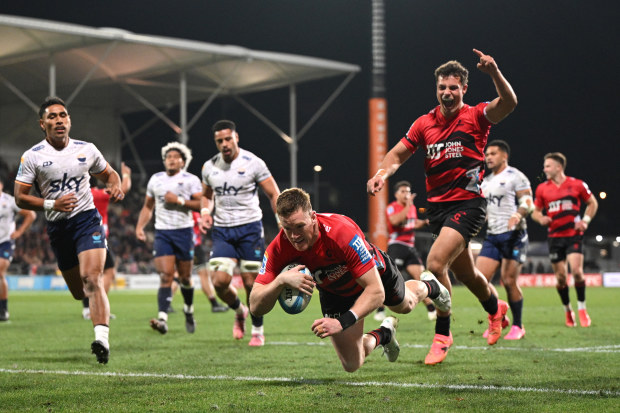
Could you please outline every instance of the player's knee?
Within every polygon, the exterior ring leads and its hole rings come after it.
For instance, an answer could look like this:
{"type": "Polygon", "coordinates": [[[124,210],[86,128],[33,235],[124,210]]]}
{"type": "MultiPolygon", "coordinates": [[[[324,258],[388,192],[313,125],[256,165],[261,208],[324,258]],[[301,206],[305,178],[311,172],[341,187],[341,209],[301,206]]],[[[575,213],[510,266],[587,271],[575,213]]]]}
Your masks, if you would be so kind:
{"type": "Polygon", "coordinates": [[[243,273],[258,273],[262,264],[261,261],[255,261],[241,260],[240,263],[240,271],[243,273]]]}
{"type": "Polygon", "coordinates": [[[362,363],[363,362],[357,361],[353,361],[349,360],[341,359],[341,363],[343,367],[344,370],[349,373],[352,373],[356,371],[361,367],[362,363]]]}
{"type": "Polygon", "coordinates": [[[234,273],[234,269],[237,263],[233,259],[224,257],[217,257],[209,259],[208,267],[210,271],[217,272],[224,272],[228,274],[228,275],[232,277],[234,273]]]}
{"type": "Polygon", "coordinates": [[[440,260],[438,258],[429,256],[428,258],[427,265],[427,270],[431,272],[436,275],[436,274],[440,274],[444,271],[445,267],[445,263],[444,263],[440,260]]]}

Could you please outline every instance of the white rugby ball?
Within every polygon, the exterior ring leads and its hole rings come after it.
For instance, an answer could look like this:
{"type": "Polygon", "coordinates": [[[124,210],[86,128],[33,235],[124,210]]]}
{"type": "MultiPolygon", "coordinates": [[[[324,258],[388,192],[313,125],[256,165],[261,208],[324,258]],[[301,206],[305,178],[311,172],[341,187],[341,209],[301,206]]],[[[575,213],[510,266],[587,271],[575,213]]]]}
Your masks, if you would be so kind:
{"type": "MultiPolygon", "coordinates": [[[[290,314],[297,314],[301,312],[306,308],[312,297],[313,296],[301,292],[297,289],[287,286],[282,289],[282,290],[278,298],[279,303],[284,311],[290,314]]],[[[290,263],[280,272],[282,273],[302,264],[294,263],[290,263]]],[[[311,275],[311,273],[306,267],[300,271],[302,272],[311,275]]]]}

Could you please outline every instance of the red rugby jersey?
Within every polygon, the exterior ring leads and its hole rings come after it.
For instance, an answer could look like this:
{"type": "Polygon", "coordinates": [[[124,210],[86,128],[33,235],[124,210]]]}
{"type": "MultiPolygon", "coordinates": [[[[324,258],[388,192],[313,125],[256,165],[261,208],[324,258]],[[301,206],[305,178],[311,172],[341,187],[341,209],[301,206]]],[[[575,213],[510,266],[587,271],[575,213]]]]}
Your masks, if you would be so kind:
{"type": "Polygon", "coordinates": [[[592,195],[586,183],[581,180],[571,177],[566,177],[566,179],[560,186],[556,185],[553,181],[549,180],[538,185],[535,192],[535,206],[544,211],[552,220],[548,228],[548,237],[570,237],[582,233],[574,228],[576,222],[581,219],[580,214],[581,204],[589,199],[592,195]]]}
{"type": "Polygon", "coordinates": [[[454,118],[448,120],[442,115],[439,105],[429,113],[420,117],[415,121],[401,141],[413,154],[420,147],[426,152],[426,158],[424,163],[426,174],[426,189],[429,202],[440,202],[466,200],[481,197],[480,185],[484,171],[484,150],[490,130],[491,123],[483,113],[488,101],[472,107],[466,104],[454,118]]]}
{"type": "Polygon", "coordinates": [[[405,207],[397,201],[390,203],[386,209],[387,222],[389,235],[388,245],[396,243],[402,244],[413,247],[415,242],[415,235],[414,228],[417,217],[417,213],[415,205],[412,205],[407,214],[406,220],[398,225],[394,226],[389,219],[390,216],[401,212],[405,207]]]}
{"type": "Polygon", "coordinates": [[[267,284],[273,281],[286,265],[295,262],[305,265],[312,273],[318,287],[334,294],[342,296],[352,296],[360,293],[364,290],[355,280],[376,266],[380,274],[384,273],[385,263],[382,256],[376,253],[374,248],[365,238],[360,228],[348,217],[336,214],[322,214],[317,214],[319,229],[319,235],[315,243],[309,251],[297,251],[288,240],[282,229],[266,249],[261,268],[255,282],[262,284],[267,284]]]}
{"type": "Polygon", "coordinates": [[[102,224],[105,228],[106,238],[109,234],[108,223],[108,207],[110,199],[110,194],[106,193],[104,189],[95,187],[91,187],[91,191],[95,207],[101,216],[102,218],[102,224]]]}

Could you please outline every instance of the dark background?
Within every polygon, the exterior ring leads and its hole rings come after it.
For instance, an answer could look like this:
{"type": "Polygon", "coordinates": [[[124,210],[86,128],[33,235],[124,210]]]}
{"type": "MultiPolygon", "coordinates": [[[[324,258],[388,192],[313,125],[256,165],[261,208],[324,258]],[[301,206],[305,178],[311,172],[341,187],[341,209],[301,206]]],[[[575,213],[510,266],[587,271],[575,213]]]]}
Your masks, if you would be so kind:
{"type": "MultiPolygon", "coordinates": [[[[470,70],[469,90],[464,100],[471,105],[497,96],[490,78],[477,70],[473,47],[493,56],[518,95],[519,103],[514,113],[492,129],[490,137],[506,139],[512,146],[511,164],[522,170],[530,179],[534,189],[540,181],[544,153],[561,150],[568,158],[567,174],[585,180],[597,197],[600,191],[608,192],[587,234],[619,235],[614,213],[620,206],[616,140],[620,136],[617,118],[619,88],[616,72],[620,66],[618,51],[618,3],[609,1],[554,1],[524,0],[516,2],[469,0],[432,1],[388,0],[386,7],[387,35],[387,79],[390,147],[398,141],[416,118],[436,106],[433,70],[446,60],[457,59],[470,70]]],[[[311,191],[314,164],[321,164],[321,210],[348,214],[365,229],[367,220],[368,100],[370,93],[371,43],[371,0],[302,0],[157,1],[2,2],[0,13],[55,20],[97,27],[117,27],[137,33],[191,39],[220,44],[232,44],[254,49],[319,57],[360,65],[362,70],[300,142],[298,180],[311,191]]],[[[289,185],[289,152],[283,141],[233,100],[220,99],[188,134],[195,157],[189,171],[198,174],[203,161],[216,153],[209,127],[219,117],[236,120],[241,139],[240,145],[264,158],[282,189],[289,185]]],[[[288,128],[287,90],[252,95],[246,98],[286,132],[288,128]]],[[[299,129],[303,126],[339,82],[299,86],[299,129]]],[[[158,150],[174,136],[161,122],[136,142],[149,159],[153,172],[162,168],[158,150]]],[[[418,195],[417,206],[426,205],[421,154],[415,154],[391,181],[409,179],[418,195]]],[[[535,240],[545,239],[545,231],[532,222],[529,235],[535,240]]],[[[138,125],[152,115],[145,112],[128,116],[128,123],[138,125]]]]}

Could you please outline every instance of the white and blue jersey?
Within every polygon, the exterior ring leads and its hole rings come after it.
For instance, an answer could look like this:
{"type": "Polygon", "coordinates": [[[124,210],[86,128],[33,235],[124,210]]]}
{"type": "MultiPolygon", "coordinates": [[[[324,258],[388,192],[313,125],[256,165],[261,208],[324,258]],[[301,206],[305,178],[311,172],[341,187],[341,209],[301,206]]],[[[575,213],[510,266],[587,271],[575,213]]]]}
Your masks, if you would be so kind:
{"type": "MultiPolygon", "coordinates": [[[[524,174],[514,167],[508,166],[497,175],[493,173],[485,177],[482,183],[481,187],[483,194],[487,200],[487,208],[488,226],[487,233],[492,234],[501,234],[509,231],[508,226],[508,222],[512,214],[518,210],[516,195],[517,192],[531,188],[529,180],[524,174]]],[[[522,219],[515,229],[520,230],[526,229],[526,224],[525,219],[522,219]]]]}
{"type": "Polygon", "coordinates": [[[3,192],[0,195],[0,244],[11,240],[10,236],[16,229],[16,225],[15,220],[16,216],[21,210],[16,204],[13,196],[12,196],[3,192]]]}
{"type": "Polygon", "coordinates": [[[164,197],[167,192],[171,192],[180,197],[187,200],[191,199],[193,194],[202,193],[202,186],[198,177],[190,173],[183,171],[171,176],[164,172],[160,172],[153,175],[150,179],[147,185],[147,195],[155,199],[155,230],[169,230],[187,228],[193,228],[194,222],[191,210],[185,206],[165,204],[164,197]]]}
{"type": "Polygon", "coordinates": [[[15,218],[21,209],[15,204],[14,198],[10,195],[2,192],[0,195],[0,258],[12,261],[15,248],[15,244],[14,240],[11,240],[10,235],[16,230],[15,218]]]}
{"type": "Polygon", "coordinates": [[[226,163],[220,153],[204,163],[202,170],[202,182],[212,188],[215,202],[214,226],[219,227],[234,227],[262,220],[262,212],[260,208],[258,196],[258,184],[272,176],[264,161],[249,151],[239,148],[239,155],[230,163],[226,163]]]}
{"type": "Polygon", "coordinates": [[[74,217],[82,212],[95,208],[89,182],[91,174],[99,174],[107,168],[107,162],[94,144],[87,142],[70,138],[67,146],[60,150],[56,149],[45,140],[41,141],[23,154],[16,178],[17,182],[29,186],[34,185],[43,198],[55,200],[69,193],[75,193],[77,200],[77,205],[75,209],[69,212],[53,211],[54,210],[45,211],[45,217],[47,221],[52,222],[74,217]]]}

